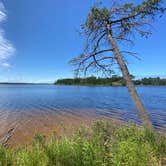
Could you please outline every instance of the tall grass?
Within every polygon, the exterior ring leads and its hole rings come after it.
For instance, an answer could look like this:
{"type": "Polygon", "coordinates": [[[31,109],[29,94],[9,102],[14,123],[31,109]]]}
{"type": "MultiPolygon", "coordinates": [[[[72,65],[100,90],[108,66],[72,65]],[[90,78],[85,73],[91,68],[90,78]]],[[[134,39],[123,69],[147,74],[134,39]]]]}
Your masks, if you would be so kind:
{"type": "Polygon", "coordinates": [[[166,142],[165,137],[158,134],[152,132],[142,127],[138,127],[133,125],[129,126],[117,126],[110,122],[103,120],[98,120],[89,128],[82,127],[71,137],[65,137],[61,139],[52,138],[51,140],[47,141],[43,135],[36,135],[33,142],[32,146],[22,148],[15,150],[8,148],[0,147],[0,166],[113,166],[146,166],[153,165],[155,166],[164,165],[166,154],[166,142]]]}

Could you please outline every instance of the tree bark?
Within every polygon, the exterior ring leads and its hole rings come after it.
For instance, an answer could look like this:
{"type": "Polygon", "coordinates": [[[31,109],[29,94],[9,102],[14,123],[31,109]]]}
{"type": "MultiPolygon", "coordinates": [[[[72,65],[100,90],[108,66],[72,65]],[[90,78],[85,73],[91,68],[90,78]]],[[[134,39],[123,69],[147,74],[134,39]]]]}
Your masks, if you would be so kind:
{"type": "Polygon", "coordinates": [[[110,29],[111,27],[109,23],[107,23],[107,36],[109,40],[111,45],[112,45],[114,54],[118,64],[119,65],[124,79],[129,92],[134,103],[138,112],[143,124],[145,127],[151,130],[153,130],[153,126],[144,108],[143,104],[140,99],[135,88],[133,81],[132,81],[130,76],[129,71],[122,57],[118,47],[116,43],[116,42],[112,36],[111,30],[110,29]]]}

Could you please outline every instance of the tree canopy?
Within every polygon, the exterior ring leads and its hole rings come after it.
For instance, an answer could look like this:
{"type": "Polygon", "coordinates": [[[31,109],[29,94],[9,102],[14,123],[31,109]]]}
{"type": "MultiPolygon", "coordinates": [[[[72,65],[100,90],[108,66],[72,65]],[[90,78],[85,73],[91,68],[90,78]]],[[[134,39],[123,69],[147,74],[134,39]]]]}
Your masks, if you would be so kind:
{"type": "Polygon", "coordinates": [[[138,34],[142,37],[148,37],[151,33],[151,23],[158,15],[160,18],[166,9],[162,5],[163,0],[146,0],[141,3],[142,4],[136,5],[133,3],[126,3],[118,5],[114,4],[109,8],[97,5],[92,7],[85,22],[82,26],[83,34],[86,36],[87,42],[86,46],[82,54],[71,61],[73,64],[77,66],[75,71],[77,75],[82,70],[86,74],[87,70],[92,69],[98,71],[103,71],[107,73],[112,73],[113,68],[116,64],[121,71],[126,85],[141,118],[144,126],[150,128],[148,129],[153,129],[153,126],[148,116],[136,90],[132,81],[124,56],[125,53],[132,55],[136,55],[126,50],[124,52],[120,47],[120,43],[125,42],[125,44],[128,42],[133,43],[133,35],[138,34]]]}
{"type": "MultiPolygon", "coordinates": [[[[113,51],[113,47],[110,48],[107,30],[107,22],[110,26],[109,29],[112,36],[114,40],[118,43],[122,43],[126,44],[129,43],[134,44],[133,35],[138,34],[142,37],[149,37],[152,33],[151,34],[153,20],[157,17],[161,17],[166,9],[165,7],[162,7],[163,0],[146,0],[141,3],[142,4],[136,5],[133,3],[126,3],[122,4],[113,3],[109,8],[103,7],[102,3],[98,3],[93,6],[90,11],[84,24],[81,24],[82,32],[86,37],[86,45],[83,51],[83,53],[78,56],[70,61],[75,67],[76,74],[84,72],[85,75],[88,70],[96,71],[102,71],[106,73],[113,74],[113,69],[112,67],[117,65],[116,57],[113,51]]],[[[119,50],[124,59],[126,53],[138,58],[135,53],[125,50],[119,50]]]]}

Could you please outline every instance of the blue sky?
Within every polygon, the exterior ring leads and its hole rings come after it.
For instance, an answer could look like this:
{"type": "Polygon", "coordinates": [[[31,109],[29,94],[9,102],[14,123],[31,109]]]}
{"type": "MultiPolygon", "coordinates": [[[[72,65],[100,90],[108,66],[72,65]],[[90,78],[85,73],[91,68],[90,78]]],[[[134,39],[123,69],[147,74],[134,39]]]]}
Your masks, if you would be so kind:
{"type": "MultiPolygon", "coordinates": [[[[80,35],[76,31],[80,29],[80,25],[84,22],[90,7],[97,1],[91,0],[46,0],[4,0],[4,6],[0,2],[0,43],[7,46],[5,51],[0,45],[0,82],[5,81],[16,82],[14,81],[27,82],[52,82],[58,78],[73,77],[72,67],[67,63],[71,58],[82,52],[84,42],[80,35]]],[[[159,76],[166,77],[166,55],[165,57],[166,49],[166,30],[165,32],[166,24],[166,15],[159,19],[154,22],[154,25],[153,35],[148,39],[136,38],[133,50],[138,53],[142,60],[140,61],[133,58],[128,59],[130,72],[138,77],[147,76],[159,76]]],[[[109,7],[111,0],[104,0],[105,4],[109,7]]],[[[137,4],[142,0],[136,0],[137,4]]]]}

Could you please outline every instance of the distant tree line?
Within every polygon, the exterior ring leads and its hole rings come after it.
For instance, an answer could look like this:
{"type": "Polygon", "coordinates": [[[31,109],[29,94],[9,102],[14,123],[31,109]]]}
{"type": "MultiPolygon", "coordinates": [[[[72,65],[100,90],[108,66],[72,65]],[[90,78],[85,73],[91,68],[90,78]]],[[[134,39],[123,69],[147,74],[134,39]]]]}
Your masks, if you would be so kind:
{"type": "Polygon", "coordinates": [[[91,76],[92,77],[82,78],[72,78],[74,79],[70,78],[62,79],[57,80],[55,84],[70,85],[110,85],[110,86],[114,84],[115,83],[119,85],[122,85],[123,84],[122,81],[123,80],[122,77],[114,76],[110,78],[103,78],[91,76]]]}
{"type": "MultiPolygon", "coordinates": [[[[55,84],[60,85],[99,85],[116,86],[125,86],[125,82],[122,77],[114,75],[115,76],[113,76],[109,78],[105,78],[97,77],[93,76],[85,78],[74,78],[58,79],[55,83],[55,84]]],[[[150,77],[146,78],[138,79],[134,79],[134,76],[131,75],[131,77],[136,85],[166,85],[166,79],[163,79],[159,77],[153,78],[150,77]]]]}
{"type": "Polygon", "coordinates": [[[150,77],[146,78],[146,77],[138,80],[134,80],[134,83],[137,85],[161,85],[159,86],[163,85],[166,85],[166,78],[155,77],[155,78],[150,77]]]}

